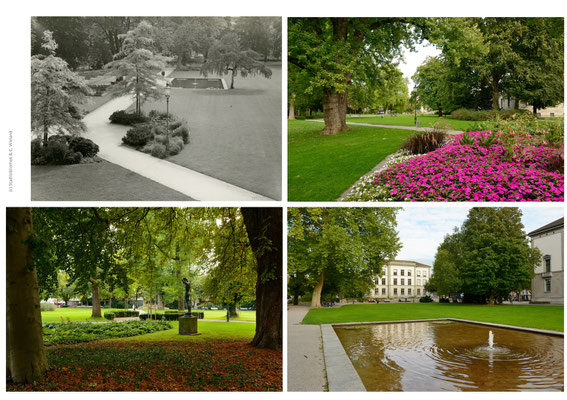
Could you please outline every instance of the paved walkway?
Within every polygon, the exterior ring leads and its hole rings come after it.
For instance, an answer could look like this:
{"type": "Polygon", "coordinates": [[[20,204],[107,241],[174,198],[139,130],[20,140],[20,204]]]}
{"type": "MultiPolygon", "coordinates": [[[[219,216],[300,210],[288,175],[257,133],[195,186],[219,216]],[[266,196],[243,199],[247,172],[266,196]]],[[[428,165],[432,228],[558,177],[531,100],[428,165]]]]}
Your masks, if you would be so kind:
{"type": "Polygon", "coordinates": [[[121,139],[129,128],[121,125],[111,124],[108,119],[112,112],[128,108],[133,102],[133,98],[129,96],[123,96],[112,100],[85,116],[83,120],[87,127],[85,136],[97,143],[100,149],[98,156],[110,162],[125,168],[186,195],[195,200],[224,201],[228,200],[235,201],[254,201],[271,200],[266,197],[217,179],[167,161],[156,158],[123,145],[121,139]]]}
{"type": "MultiPolygon", "coordinates": [[[[355,125],[375,127],[398,129],[417,131],[424,132],[433,129],[429,127],[402,126],[394,125],[381,125],[379,124],[361,123],[347,121],[347,125],[355,125]]],[[[463,133],[463,131],[444,129],[438,129],[450,135],[454,135],[463,133]]],[[[322,120],[312,119],[314,120],[308,120],[306,121],[319,122],[325,122],[322,120]]]]}
{"type": "Polygon", "coordinates": [[[287,314],[288,330],[287,363],[288,367],[287,382],[288,391],[326,391],[327,385],[326,372],[322,347],[321,330],[320,325],[300,325],[301,322],[309,310],[308,306],[289,306],[287,314]]]}

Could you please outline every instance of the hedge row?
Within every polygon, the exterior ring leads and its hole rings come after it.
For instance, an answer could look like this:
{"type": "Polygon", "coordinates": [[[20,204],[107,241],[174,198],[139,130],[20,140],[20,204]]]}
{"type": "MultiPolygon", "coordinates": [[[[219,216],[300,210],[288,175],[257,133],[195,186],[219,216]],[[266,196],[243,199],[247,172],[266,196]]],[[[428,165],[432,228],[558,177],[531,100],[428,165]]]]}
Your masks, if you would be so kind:
{"type": "Polygon", "coordinates": [[[105,312],[103,317],[109,320],[113,320],[115,318],[119,318],[138,317],[139,315],[139,311],[129,310],[120,310],[116,311],[110,312],[105,312]]]}
{"type": "MultiPolygon", "coordinates": [[[[177,321],[180,317],[185,315],[185,312],[173,311],[167,311],[161,315],[161,313],[157,314],[152,314],[150,319],[150,314],[142,314],[138,317],[144,321],[149,319],[156,320],[177,321]]],[[[197,317],[199,319],[204,319],[204,312],[200,311],[190,313],[193,317],[197,317]]]]}

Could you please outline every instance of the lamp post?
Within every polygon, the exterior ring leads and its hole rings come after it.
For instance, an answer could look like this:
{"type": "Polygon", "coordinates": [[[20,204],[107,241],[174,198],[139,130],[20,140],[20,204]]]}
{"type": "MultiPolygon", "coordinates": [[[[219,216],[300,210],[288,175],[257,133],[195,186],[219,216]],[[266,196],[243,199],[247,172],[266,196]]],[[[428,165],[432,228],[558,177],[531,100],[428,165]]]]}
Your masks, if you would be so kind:
{"type": "Polygon", "coordinates": [[[417,86],[414,86],[413,90],[414,100],[415,107],[414,108],[414,126],[417,127],[417,86]]]}
{"type": "Polygon", "coordinates": [[[171,93],[171,88],[169,82],[167,82],[166,85],[165,89],[166,107],[166,151],[169,151],[169,101],[171,93]]]}

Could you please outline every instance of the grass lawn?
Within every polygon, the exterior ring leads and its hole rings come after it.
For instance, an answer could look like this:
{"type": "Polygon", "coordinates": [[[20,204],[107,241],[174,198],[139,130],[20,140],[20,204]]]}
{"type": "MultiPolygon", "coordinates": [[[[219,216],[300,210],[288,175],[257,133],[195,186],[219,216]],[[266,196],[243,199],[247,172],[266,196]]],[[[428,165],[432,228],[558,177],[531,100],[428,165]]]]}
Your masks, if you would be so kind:
{"type": "Polygon", "coordinates": [[[255,324],[199,321],[199,331],[203,334],[196,336],[182,336],[177,334],[178,324],[173,322],[174,329],[129,338],[111,339],[78,344],[46,347],[46,355],[50,367],[44,380],[28,385],[7,384],[7,391],[281,391],[283,386],[282,371],[282,352],[266,349],[258,349],[247,344],[254,335],[255,324]]]}
{"type": "MultiPolygon", "coordinates": [[[[414,126],[414,115],[404,114],[405,115],[391,116],[387,116],[383,118],[379,116],[369,116],[353,117],[347,118],[347,122],[357,122],[384,125],[414,126]]],[[[453,129],[466,131],[474,124],[479,121],[470,121],[458,120],[446,117],[440,118],[435,115],[427,115],[419,116],[418,114],[418,120],[421,124],[422,127],[429,127],[434,123],[438,121],[445,124],[451,125],[453,129]]]]}
{"type": "MultiPolygon", "coordinates": [[[[272,72],[270,80],[260,76],[235,77],[235,88],[231,90],[212,90],[172,88],[168,111],[177,118],[186,120],[190,131],[190,142],[179,154],[169,157],[169,161],[246,189],[277,200],[281,199],[282,138],[281,109],[281,63],[267,63],[272,72]]],[[[148,99],[144,104],[143,108],[146,113],[152,110],[166,111],[165,98],[158,101],[148,99]]],[[[198,71],[174,71],[168,78],[182,78],[201,77],[198,71]]],[[[230,76],[224,75],[225,80],[230,84],[230,76]]],[[[210,78],[217,79],[217,75],[211,73],[210,78]]]]}
{"type": "Polygon", "coordinates": [[[318,135],[324,123],[293,120],[288,122],[288,200],[293,201],[334,201],[363,175],[368,172],[388,155],[398,150],[401,143],[413,132],[397,129],[392,129],[361,126],[351,126],[351,130],[337,135],[318,135]]]}
{"type": "MultiPolygon", "coordinates": [[[[91,318],[91,308],[58,308],[53,311],[42,311],[42,323],[49,323],[66,322],[68,318],[72,322],[78,322],[107,321],[103,318],[91,318]]],[[[222,310],[205,310],[204,319],[226,319],[226,311],[222,310]]],[[[256,311],[239,311],[240,316],[230,320],[255,321],[256,319],[256,311]]],[[[117,310],[119,309],[113,309],[103,308],[101,313],[117,310]]],[[[245,325],[250,325],[255,326],[252,324],[242,324],[245,325]]]]}
{"type": "Polygon", "coordinates": [[[182,201],[193,200],[183,194],[117,165],[105,161],[98,163],[55,166],[31,166],[31,198],[35,201],[47,200],[52,201],[170,201],[178,200],[182,201]]]}
{"type": "Polygon", "coordinates": [[[560,331],[564,331],[564,306],[512,305],[500,305],[496,306],[457,304],[423,303],[381,303],[377,304],[370,304],[348,305],[338,308],[331,308],[311,309],[301,323],[308,324],[322,324],[348,322],[390,321],[441,318],[455,318],[510,325],[560,331]]]}

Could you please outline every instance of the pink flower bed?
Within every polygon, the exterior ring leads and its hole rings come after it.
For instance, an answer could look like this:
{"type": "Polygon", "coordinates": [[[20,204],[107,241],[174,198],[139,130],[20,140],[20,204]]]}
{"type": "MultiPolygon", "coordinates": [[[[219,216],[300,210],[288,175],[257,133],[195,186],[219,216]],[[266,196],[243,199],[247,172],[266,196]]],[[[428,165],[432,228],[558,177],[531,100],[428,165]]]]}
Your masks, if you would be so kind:
{"type": "Polygon", "coordinates": [[[515,147],[512,155],[507,155],[505,146],[497,143],[485,148],[479,142],[490,133],[484,132],[472,132],[475,138],[475,144],[459,144],[461,135],[457,135],[445,147],[396,165],[377,174],[373,183],[381,188],[385,196],[394,201],[564,201],[564,178],[562,173],[553,171],[558,159],[562,160],[562,151],[549,145],[523,143],[515,147]]]}

